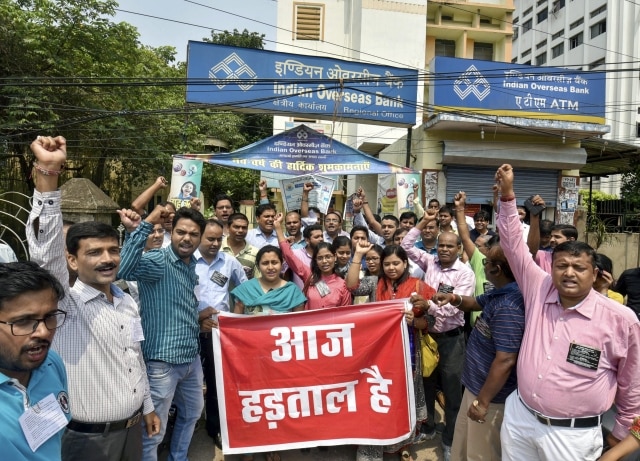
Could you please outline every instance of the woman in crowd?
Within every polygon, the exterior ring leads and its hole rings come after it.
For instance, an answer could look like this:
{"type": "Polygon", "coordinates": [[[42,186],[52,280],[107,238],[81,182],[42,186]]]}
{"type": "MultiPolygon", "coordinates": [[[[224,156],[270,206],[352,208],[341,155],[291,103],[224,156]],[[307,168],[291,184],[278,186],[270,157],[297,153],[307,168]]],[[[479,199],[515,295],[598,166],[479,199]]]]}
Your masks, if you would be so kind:
{"type": "MultiPolygon", "coordinates": [[[[385,447],[377,446],[359,446],[357,454],[357,461],[381,461],[383,457],[383,451],[389,453],[399,453],[402,460],[408,461],[411,457],[409,449],[410,445],[419,441],[421,424],[426,420],[427,414],[422,375],[420,341],[420,331],[427,329],[428,323],[421,309],[415,307],[407,318],[414,386],[414,394],[416,409],[416,427],[408,439],[394,445],[385,447]]],[[[410,298],[414,292],[423,296],[431,296],[435,295],[435,290],[420,280],[409,276],[409,261],[405,251],[401,246],[392,245],[384,248],[381,261],[382,270],[375,291],[375,301],[384,301],[397,299],[410,298]]],[[[352,262],[352,266],[359,265],[363,254],[372,248],[370,244],[360,243],[352,262]]],[[[350,269],[348,276],[353,274],[350,269]]]]}
{"type": "Polygon", "coordinates": [[[613,272],[613,263],[611,259],[605,255],[598,252],[595,257],[596,266],[598,270],[597,277],[593,284],[594,290],[624,305],[624,298],[621,294],[609,289],[614,285],[613,272]]]}
{"type": "Polygon", "coordinates": [[[359,304],[376,301],[375,294],[381,267],[381,261],[383,250],[381,246],[376,244],[372,245],[366,243],[366,245],[358,245],[356,247],[352,262],[347,273],[346,282],[347,288],[350,289],[354,298],[354,304],[359,304]],[[366,268],[363,272],[361,269],[361,263],[363,259],[366,263],[366,268]]]}
{"type": "Polygon", "coordinates": [[[303,310],[306,298],[297,286],[291,282],[287,282],[280,277],[283,263],[283,257],[280,248],[272,245],[267,245],[260,249],[256,256],[256,266],[261,273],[261,277],[248,280],[235,288],[231,293],[236,298],[234,312],[240,314],[280,313],[303,310]]]}
{"type": "Polygon", "coordinates": [[[309,267],[294,255],[282,230],[282,213],[277,213],[274,224],[281,250],[285,260],[294,273],[298,275],[305,282],[303,291],[308,300],[306,306],[306,310],[351,305],[351,293],[347,288],[344,280],[335,274],[336,255],[332,250],[331,245],[325,242],[320,242],[314,250],[311,262],[311,267],[309,267]]]}
{"type": "Polygon", "coordinates": [[[334,239],[331,245],[331,249],[336,256],[335,273],[339,276],[344,279],[349,268],[351,257],[351,242],[349,237],[340,235],[334,239]]]}
{"type": "MultiPolygon", "coordinates": [[[[248,314],[257,315],[262,314],[283,313],[303,310],[306,299],[302,292],[294,283],[283,280],[280,276],[283,264],[282,251],[277,247],[270,244],[261,248],[256,255],[256,266],[262,275],[249,280],[236,287],[231,293],[236,298],[234,310],[235,314],[248,314]]],[[[276,452],[266,454],[267,461],[280,461],[280,455],[276,452]]],[[[253,461],[253,454],[245,454],[242,461],[253,461]]]]}

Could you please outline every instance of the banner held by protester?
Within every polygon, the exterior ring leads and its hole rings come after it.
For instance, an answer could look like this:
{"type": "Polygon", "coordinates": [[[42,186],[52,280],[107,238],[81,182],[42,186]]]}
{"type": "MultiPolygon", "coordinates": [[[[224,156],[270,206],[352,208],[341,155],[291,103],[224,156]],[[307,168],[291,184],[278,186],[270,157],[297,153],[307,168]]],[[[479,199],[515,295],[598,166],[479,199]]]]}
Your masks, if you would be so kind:
{"type": "Polygon", "coordinates": [[[216,364],[216,379],[221,420],[224,454],[235,454],[297,448],[351,444],[388,445],[407,439],[415,425],[415,408],[407,330],[404,314],[406,299],[278,315],[250,316],[224,313],[219,316],[219,329],[214,331],[214,352],[216,364]]]}

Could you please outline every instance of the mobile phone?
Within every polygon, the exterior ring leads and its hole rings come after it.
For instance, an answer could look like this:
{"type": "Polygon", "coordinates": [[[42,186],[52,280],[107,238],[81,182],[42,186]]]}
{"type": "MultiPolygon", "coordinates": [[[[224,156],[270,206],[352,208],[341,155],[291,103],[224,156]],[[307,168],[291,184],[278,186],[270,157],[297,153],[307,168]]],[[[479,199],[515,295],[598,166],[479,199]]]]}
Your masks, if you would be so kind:
{"type": "Polygon", "coordinates": [[[541,205],[534,205],[532,201],[532,200],[534,196],[530,196],[524,203],[524,205],[525,209],[529,212],[531,216],[536,216],[540,214],[546,207],[547,206],[541,205]]]}

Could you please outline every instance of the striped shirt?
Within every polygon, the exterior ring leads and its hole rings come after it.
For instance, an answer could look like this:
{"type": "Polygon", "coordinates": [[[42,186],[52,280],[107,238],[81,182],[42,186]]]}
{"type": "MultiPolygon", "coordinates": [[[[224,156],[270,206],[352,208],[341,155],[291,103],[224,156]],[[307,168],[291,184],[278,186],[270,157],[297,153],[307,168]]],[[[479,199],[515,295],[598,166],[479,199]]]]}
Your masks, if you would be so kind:
{"type": "Polygon", "coordinates": [[[133,335],[134,325],[140,322],[138,307],[130,296],[112,284],[113,303],[109,302],[103,293],[77,280],[72,289],[67,286],[69,280],[62,231],[61,196],[59,191],[43,193],[36,191],[33,198],[33,206],[26,229],[31,259],[55,275],[65,289],[66,296],[59,304],[59,308],[67,312],[66,322],[56,331],[52,345],[54,350],[61,356],[67,369],[70,405],[74,420],[93,423],[114,421],[129,418],[144,404],[144,415],[155,409],[150,396],[145,366],[142,355],[140,339],[133,335]],[[33,221],[39,218],[38,235],[34,234],[33,221]]]}
{"type": "MultiPolygon", "coordinates": [[[[479,394],[489,375],[489,372],[498,351],[508,353],[518,353],[524,330],[524,301],[521,293],[516,283],[514,282],[477,297],[477,302],[483,309],[481,314],[478,318],[468,340],[462,376],[462,383],[475,395],[479,394]]],[[[508,395],[517,388],[516,369],[515,365],[504,385],[493,398],[492,403],[504,403],[508,395]]]]}
{"type": "Polygon", "coordinates": [[[199,346],[198,301],[194,291],[198,281],[195,269],[196,261],[193,255],[189,264],[185,264],[174,251],[172,246],[143,252],[146,241],[154,226],[144,220],[125,242],[121,254],[121,263],[118,277],[138,282],[141,303],[140,311],[145,338],[142,350],[146,361],[153,360],[176,364],[192,363],[198,354],[199,346]]]}

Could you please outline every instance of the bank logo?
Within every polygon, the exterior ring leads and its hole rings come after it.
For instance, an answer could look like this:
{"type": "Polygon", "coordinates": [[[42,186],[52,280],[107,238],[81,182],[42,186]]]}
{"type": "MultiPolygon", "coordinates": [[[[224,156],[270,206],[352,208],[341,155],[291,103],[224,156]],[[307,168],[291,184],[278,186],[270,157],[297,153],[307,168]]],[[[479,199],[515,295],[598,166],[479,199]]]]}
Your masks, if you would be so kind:
{"type": "Polygon", "coordinates": [[[236,53],[232,53],[222,61],[217,64],[209,70],[209,78],[214,81],[217,87],[221,89],[230,84],[236,84],[244,91],[251,89],[255,84],[257,80],[257,75],[236,53]]]}
{"type": "Polygon", "coordinates": [[[483,101],[490,93],[490,85],[488,81],[477,69],[473,64],[454,82],[454,92],[463,100],[471,94],[475,95],[479,101],[483,101]]]}

